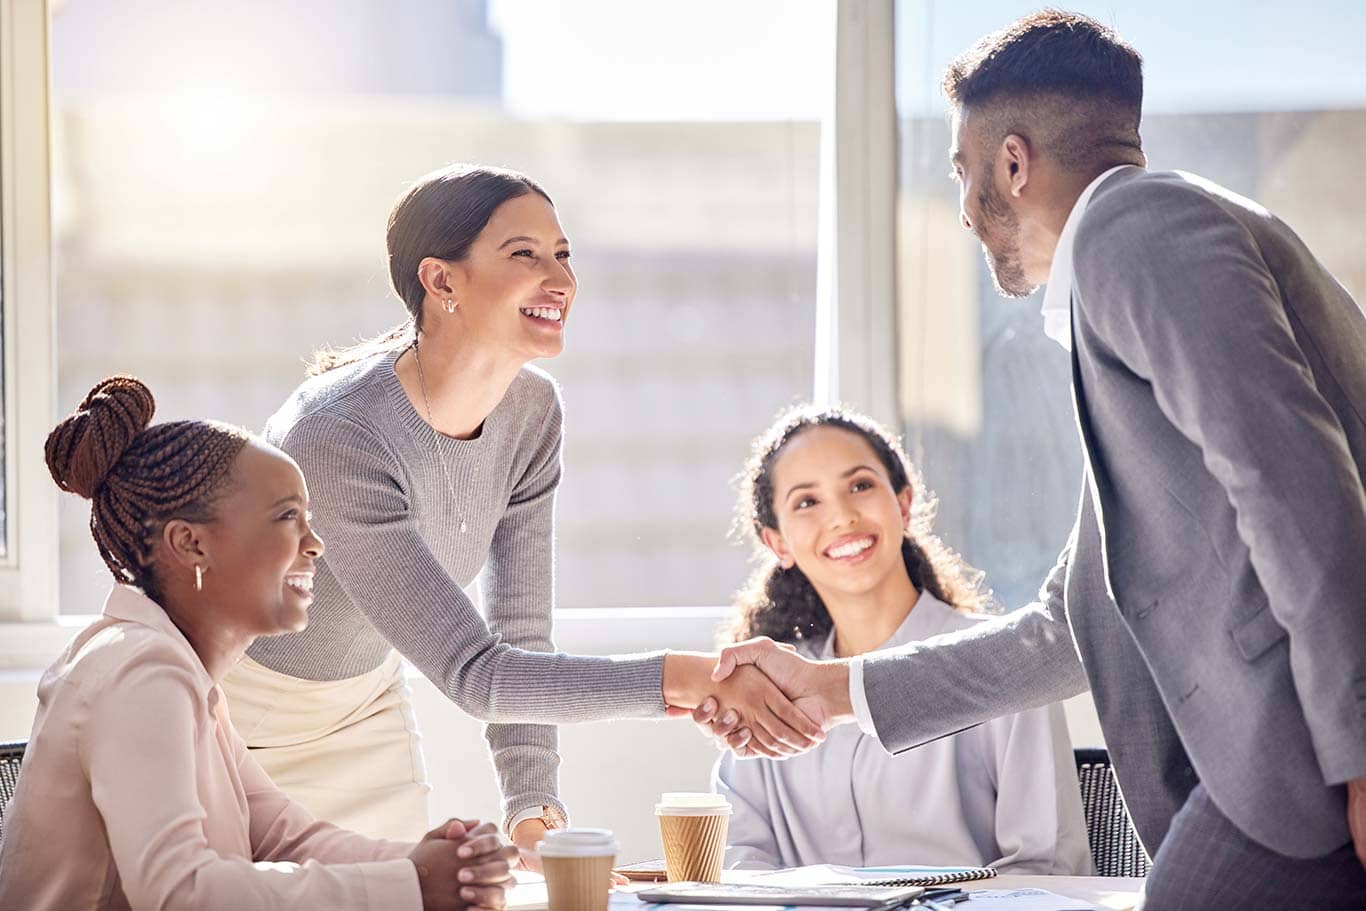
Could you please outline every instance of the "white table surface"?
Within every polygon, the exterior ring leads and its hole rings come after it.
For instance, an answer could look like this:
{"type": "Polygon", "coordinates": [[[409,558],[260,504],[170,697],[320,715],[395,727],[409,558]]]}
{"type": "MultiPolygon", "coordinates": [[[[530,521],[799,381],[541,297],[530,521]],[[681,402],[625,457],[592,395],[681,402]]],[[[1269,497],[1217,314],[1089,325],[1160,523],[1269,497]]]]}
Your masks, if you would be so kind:
{"type": "MultiPolygon", "coordinates": [[[[964,883],[960,885],[966,892],[978,889],[1003,890],[1033,887],[1071,898],[1080,899],[1114,911],[1127,911],[1136,907],[1145,881],[1141,878],[1060,876],[1040,876],[1003,874],[990,879],[964,883]]],[[[971,906],[971,901],[962,908],[967,909],[971,906]]]]}
{"type": "MultiPolygon", "coordinates": [[[[990,879],[964,883],[960,886],[966,890],[1003,890],[1035,888],[1092,903],[1110,911],[1130,911],[1137,905],[1144,880],[1140,878],[1014,875],[1005,874],[990,879]]],[[[546,908],[546,895],[543,882],[529,882],[521,884],[509,894],[508,911],[533,911],[546,908]]],[[[618,891],[630,891],[647,888],[649,884],[640,883],[625,887],[618,891]]],[[[971,901],[961,907],[966,911],[970,911],[971,901]]],[[[734,878],[744,879],[743,875],[734,878]]]]}

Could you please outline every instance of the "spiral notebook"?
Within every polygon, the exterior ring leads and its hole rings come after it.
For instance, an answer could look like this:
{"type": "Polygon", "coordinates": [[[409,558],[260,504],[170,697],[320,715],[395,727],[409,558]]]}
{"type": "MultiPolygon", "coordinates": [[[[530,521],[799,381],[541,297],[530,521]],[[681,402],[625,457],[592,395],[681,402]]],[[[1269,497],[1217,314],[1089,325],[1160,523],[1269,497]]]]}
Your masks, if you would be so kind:
{"type": "Polygon", "coordinates": [[[996,877],[996,870],[988,867],[970,867],[903,865],[868,867],[854,867],[835,865],[812,865],[776,871],[756,876],[752,881],[785,886],[843,885],[855,884],[885,886],[937,886],[996,877]]]}

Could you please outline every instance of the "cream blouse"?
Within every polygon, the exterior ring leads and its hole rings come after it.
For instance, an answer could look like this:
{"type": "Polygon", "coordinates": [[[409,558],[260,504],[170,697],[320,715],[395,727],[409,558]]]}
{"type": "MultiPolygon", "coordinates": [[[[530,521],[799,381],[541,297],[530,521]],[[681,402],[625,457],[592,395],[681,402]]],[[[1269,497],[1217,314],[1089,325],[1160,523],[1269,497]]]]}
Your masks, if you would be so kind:
{"type": "Polygon", "coordinates": [[[116,586],[107,599],[102,617],[78,635],[40,680],[39,706],[14,799],[6,811],[0,855],[0,909],[186,909],[231,911],[310,908],[347,909],[422,909],[417,870],[407,858],[413,844],[370,839],[317,820],[273,785],[232,727],[223,696],[186,639],[157,604],[132,587],[116,586]]]}

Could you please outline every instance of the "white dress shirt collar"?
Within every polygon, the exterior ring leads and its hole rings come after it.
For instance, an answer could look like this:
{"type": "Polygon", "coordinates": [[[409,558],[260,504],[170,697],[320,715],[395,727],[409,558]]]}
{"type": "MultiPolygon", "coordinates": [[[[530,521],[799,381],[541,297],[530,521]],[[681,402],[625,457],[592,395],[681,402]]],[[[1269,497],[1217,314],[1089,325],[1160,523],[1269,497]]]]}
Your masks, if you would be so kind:
{"type": "Polygon", "coordinates": [[[1072,257],[1075,238],[1085,211],[1094,192],[1111,175],[1123,169],[1138,166],[1125,164],[1108,169],[1096,177],[1080,194],[1070,212],[1057,243],[1041,307],[1045,334],[1067,350],[1071,351],[1071,295],[1074,278],[1072,257]]]}

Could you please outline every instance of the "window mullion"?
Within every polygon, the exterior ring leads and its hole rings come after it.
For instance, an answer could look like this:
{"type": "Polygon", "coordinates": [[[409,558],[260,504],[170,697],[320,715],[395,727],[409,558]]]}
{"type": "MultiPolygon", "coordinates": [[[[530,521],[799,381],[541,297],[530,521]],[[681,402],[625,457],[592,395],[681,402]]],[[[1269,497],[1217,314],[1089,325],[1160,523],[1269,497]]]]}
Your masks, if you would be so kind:
{"type": "Polygon", "coordinates": [[[0,620],[21,621],[51,620],[57,615],[57,492],[45,468],[42,446],[53,421],[55,317],[52,289],[51,207],[47,4],[38,0],[0,0],[0,237],[4,343],[5,557],[0,566],[0,620]]]}

